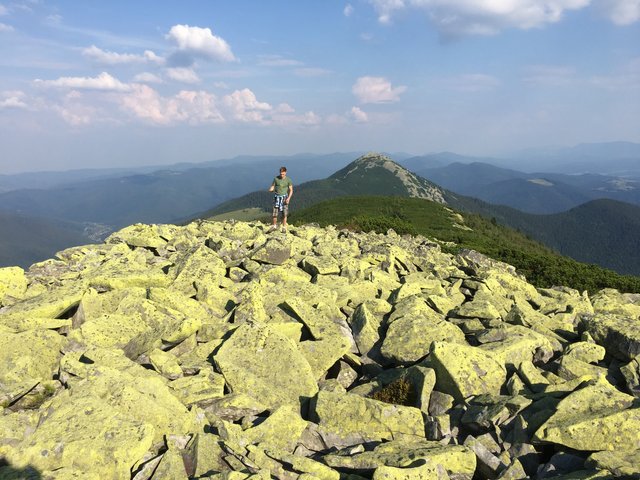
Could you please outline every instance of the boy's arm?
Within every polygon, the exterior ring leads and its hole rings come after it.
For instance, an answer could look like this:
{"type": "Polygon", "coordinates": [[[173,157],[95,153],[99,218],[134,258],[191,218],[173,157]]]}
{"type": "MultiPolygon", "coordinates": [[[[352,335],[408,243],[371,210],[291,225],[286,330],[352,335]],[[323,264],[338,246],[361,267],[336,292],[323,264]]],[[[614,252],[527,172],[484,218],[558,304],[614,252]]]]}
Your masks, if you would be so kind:
{"type": "Polygon", "coordinates": [[[269,192],[273,192],[275,188],[275,179],[274,179],[271,185],[268,190],[269,192]]]}
{"type": "Polygon", "coordinates": [[[293,194],[293,186],[294,185],[290,184],[288,190],[288,195],[285,201],[285,203],[287,203],[288,204],[293,194]]]}

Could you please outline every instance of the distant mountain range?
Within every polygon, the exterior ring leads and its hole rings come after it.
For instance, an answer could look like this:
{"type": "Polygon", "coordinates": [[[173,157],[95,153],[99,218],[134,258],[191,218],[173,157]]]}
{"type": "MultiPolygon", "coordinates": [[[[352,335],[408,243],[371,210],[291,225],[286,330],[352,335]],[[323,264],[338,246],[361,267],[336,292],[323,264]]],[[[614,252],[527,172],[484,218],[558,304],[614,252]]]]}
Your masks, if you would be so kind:
{"type": "MultiPolygon", "coordinates": [[[[403,173],[404,181],[382,166],[361,170],[346,167],[359,153],[338,153],[325,155],[303,154],[288,156],[244,156],[202,164],[182,163],[164,167],[148,167],[0,175],[0,210],[3,220],[0,230],[0,251],[16,251],[2,258],[3,265],[31,262],[50,257],[60,248],[86,242],[84,232],[87,227],[98,240],[112,230],[137,222],[160,223],[184,221],[199,212],[201,217],[254,205],[269,211],[271,198],[265,191],[281,164],[287,165],[296,186],[295,208],[299,209],[326,199],[356,194],[395,195],[411,196],[406,180],[410,178],[414,189],[438,192],[443,201],[461,210],[478,212],[520,229],[562,251],[567,248],[551,241],[554,235],[544,233],[544,219],[530,219],[511,207],[530,213],[561,213],[601,197],[640,205],[640,144],[618,143],[583,145],[571,148],[520,152],[511,159],[472,157],[446,152],[411,157],[405,153],[392,157],[418,176],[403,173]],[[30,257],[18,253],[17,245],[24,253],[33,242],[33,235],[19,235],[28,220],[31,232],[51,232],[51,228],[64,226],[60,233],[40,235],[30,257]],[[573,175],[558,172],[561,161],[578,165],[591,165],[596,173],[573,175]],[[554,169],[532,174],[508,166],[517,163],[531,167],[548,165],[554,169]],[[53,240],[67,237],[68,243],[53,240]],[[624,176],[612,173],[624,171],[624,176]]],[[[608,207],[606,222],[616,222],[615,208],[608,207]]],[[[577,243],[572,254],[579,259],[580,248],[577,243]]],[[[596,209],[595,215],[602,215],[602,209],[596,209]]],[[[635,210],[621,207],[626,212],[635,210]]]]}
{"type": "Polygon", "coordinates": [[[558,213],[598,198],[607,198],[640,205],[640,177],[618,177],[596,174],[571,175],[555,173],[527,173],[511,169],[507,169],[481,162],[465,163],[455,162],[442,167],[428,168],[414,168],[414,172],[453,192],[478,198],[490,203],[509,206],[530,213],[558,213]]]}

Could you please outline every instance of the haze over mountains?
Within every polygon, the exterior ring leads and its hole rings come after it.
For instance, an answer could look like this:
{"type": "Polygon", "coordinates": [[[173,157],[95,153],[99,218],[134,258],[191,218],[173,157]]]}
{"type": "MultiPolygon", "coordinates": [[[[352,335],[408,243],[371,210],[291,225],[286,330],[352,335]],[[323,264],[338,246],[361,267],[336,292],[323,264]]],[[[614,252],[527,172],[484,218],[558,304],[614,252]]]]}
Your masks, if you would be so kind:
{"type": "Polygon", "coordinates": [[[53,255],[59,248],[98,240],[110,231],[136,222],[155,223],[173,222],[254,206],[269,210],[270,196],[264,191],[280,165],[286,164],[296,185],[295,208],[299,209],[329,198],[359,194],[420,196],[419,191],[439,192],[437,197],[459,209],[479,212],[520,230],[575,258],[599,263],[626,273],[640,272],[640,268],[620,259],[634,241],[624,239],[609,235],[602,255],[593,255],[598,248],[571,239],[600,222],[595,235],[586,235],[593,239],[610,230],[621,231],[617,226],[609,229],[608,225],[634,224],[622,234],[635,233],[635,221],[637,206],[614,203],[587,203],[595,199],[604,198],[640,205],[640,145],[618,142],[545,152],[541,162],[566,162],[554,166],[556,172],[530,173],[503,166],[506,160],[464,156],[446,152],[414,157],[395,153],[393,159],[418,175],[402,173],[413,182],[413,194],[408,192],[405,182],[388,168],[393,164],[349,172],[345,166],[359,156],[358,152],[323,155],[302,154],[288,157],[244,157],[203,164],[181,163],[160,169],[154,167],[33,173],[0,177],[0,209],[3,227],[0,236],[0,260],[3,265],[19,264],[24,266],[53,255]],[[571,162],[591,165],[594,172],[572,175],[558,172],[571,162]],[[487,203],[505,206],[535,214],[567,212],[564,216],[551,218],[525,215],[516,210],[494,206],[487,203]],[[568,220],[574,213],[566,211],[584,204],[575,214],[583,219],[581,224],[568,220]],[[616,262],[606,262],[612,251],[619,254],[616,262]],[[626,164],[625,175],[613,175],[626,164]],[[466,197],[473,197],[489,203],[478,202],[466,197]],[[581,253],[587,250],[591,252],[586,258],[581,253]],[[559,228],[563,235],[552,233],[559,228]]]}

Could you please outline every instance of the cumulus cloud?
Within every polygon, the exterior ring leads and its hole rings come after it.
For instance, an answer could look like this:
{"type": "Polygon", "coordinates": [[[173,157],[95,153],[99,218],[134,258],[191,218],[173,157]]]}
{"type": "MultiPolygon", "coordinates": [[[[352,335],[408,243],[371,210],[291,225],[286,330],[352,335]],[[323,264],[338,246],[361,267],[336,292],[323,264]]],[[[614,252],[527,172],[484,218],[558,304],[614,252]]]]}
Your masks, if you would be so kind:
{"type": "Polygon", "coordinates": [[[258,101],[254,93],[250,89],[246,88],[242,90],[237,90],[223,98],[223,103],[230,112],[233,118],[238,121],[245,122],[256,122],[260,123],[265,120],[264,116],[265,112],[272,110],[272,106],[267,103],[258,101]]]}
{"type": "Polygon", "coordinates": [[[345,17],[349,17],[353,14],[354,10],[354,8],[349,2],[344,8],[343,13],[345,17]]]}
{"type": "Polygon", "coordinates": [[[29,107],[25,102],[26,95],[21,91],[5,91],[0,93],[0,110],[9,109],[26,109],[29,107]]]}
{"type": "Polygon", "coordinates": [[[180,67],[175,68],[167,68],[166,73],[167,77],[175,81],[183,83],[192,84],[200,83],[202,81],[194,70],[190,68],[180,67]]]}
{"type": "Polygon", "coordinates": [[[0,33],[5,32],[9,32],[14,31],[14,27],[13,27],[10,25],[0,22],[0,33]]]}
{"type": "Polygon", "coordinates": [[[61,77],[55,80],[43,80],[39,79],[35,80],[36,85],[46,87],[67,88],[106,91],[117,91],[122,92],[131,90],[131,86],[124,83],[106,72],[103,72],[96,77],[61,77]]]}
{"type": "Polygon", "coordinates": [[[392,87],[391,82],[383,77],[364,76],[357,79],[356,83],[352,86],[352,91],[361,103],[390,103],[399,101],[402,93],[406,91],[406,86],[392,87]]]}
{"type": "Polygon", "coordinates": [[[193,58],[197,57],[222,62],[231,62],[236,60],[228,43],[220,37],[214,35],[210,28],[192,27],[188,25],[174,25],[166,36],[166,38],[174,42],[177,47],[177,54],[172,55],[174,62],[183,62],[188,64],[193,63],[193,58]]]}
{"type": "Polygon", "coordinates": [[[600,0],[600,7],[608,18],[614,23],[622,26],[634,23],[640,20],[640,0],[600,0]]]}
{"type": "MultiPolygon", "coordinates": [[[[395,13],[403,10],[414,9],[423,11],[436,26],[443,35],[492,35],[508,28],[528,29],[559,21],[562,17],[565,11],[582,9],[590,4],[592,0],[519,0],[497,1],[462,0],[369,0],[378,14],[378,20],[382,23],[390,23],[395,13]]],[[[639,0],[599,0],[625,4],[617,7],[618,11],[625,11],[622,16],[629,19],[628,10],[633,10],[631,5],[639,0]]]]}
{"type": "Polygon", "coordinates": [[[143,72],[134,76],[133,80],[135,81],[133,82],[144,83],[163,83],[163,80],[158,76],[152,73],[148,72],[143,72]]]}
{"type": "Polygon", "coordinates": [[[134,86],[131,92],[120,99],[121,107],[139,118],[161,125],[183,122],[194,124],[207,123],[220,123],[225,121],[218,107],[215,95],[202,91],[181,91],[175,96],[166,98],[161,96],[157,91],[146,85],[139,84],[134,86]]]}
{"type": "Polygon", "coordinates": [[[349,113],[350,117],[354,120],[359,123],[364,123],[368,122],[368,116],[366,112],[362,111],[359,107],[355,106],[353,107],[352,107],[349,113]]]}
{"type": "Polygon", "coordinates": [[[146,50],[141,54],[137,54],[119,53],[102,50],[94,45],[90,47],[83,49],[82,54],[86,57],[98,63],[108,65],[147,63],[161,64],[164,63],[164,59],[155,54],[154,51],[146,50]]]}

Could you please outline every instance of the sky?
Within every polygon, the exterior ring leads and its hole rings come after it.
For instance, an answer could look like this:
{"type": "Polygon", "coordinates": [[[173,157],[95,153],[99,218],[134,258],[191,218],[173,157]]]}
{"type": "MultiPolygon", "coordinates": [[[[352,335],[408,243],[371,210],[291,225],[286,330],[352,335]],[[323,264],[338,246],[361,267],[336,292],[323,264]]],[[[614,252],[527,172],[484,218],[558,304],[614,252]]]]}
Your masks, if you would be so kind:
{"type": "Polygon", "coordinates": [[[207,161],[239,155],[286,155],[304,152],[379,151],[417,154],[444,151],[475,155],[496,155],[521,149],[554,145],[569,146],[585,142],[640,141],[640,0],[253,0],[142,0],[130,1],[0,0],[0,174],[34,171],[133,166],[207,161]]]}

